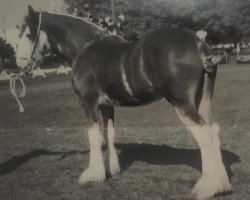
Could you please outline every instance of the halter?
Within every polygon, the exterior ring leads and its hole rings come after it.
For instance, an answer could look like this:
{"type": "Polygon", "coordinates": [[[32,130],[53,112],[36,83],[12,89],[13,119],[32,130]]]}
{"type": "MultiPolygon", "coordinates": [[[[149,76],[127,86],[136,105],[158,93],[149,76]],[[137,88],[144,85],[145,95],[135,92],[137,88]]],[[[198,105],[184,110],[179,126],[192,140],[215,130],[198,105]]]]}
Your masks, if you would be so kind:
{"type": "Polygon", "coordinates": [[[30,55],[30,57],[16,57],[19,59],[27,60],[31,61],[33,65],[35,65],[34,61],[32,59],[33,53],[34,55],[35,48],[37,44],[37,40],[38,41],[41,30],[42,15],[40,11],[39,14],[39,20],[36,36],[36,38],[33,44],[32,51],[30,55]]]}
{"type": "MultiPolygon", "coordinates": [[[[10,89],[12,94],[15,98],[18,104],[19,108],[19,112],[24,112],[24,108],[19,99],[19,97],[23,98],[25,95],[26,94],[26,90],[25,85],[21,77],[25,74],[24,73],[21,69],[20,73],[16,74],[12,74],[8,75],[8,79],[10,84],[10,89]],[[18,82],[18,81],[21,83],[22,87],[22,91],[18,94],[17,95],[16,88],[16,82],[18,82]]],[[[36,65],[35,64],[33,60],[32,61],[32,56],[35,50],[36,45],[39,38],[40,33],[41,29],[41,12],[39,12],[39,22],[36,35],[36,38],[34,42],[32,52],[30,56],[31,57],[16,57],[19,59],[27,60],[31,61],[33,65],[32,68],[36,65]]]]}
{"type": "Polygon", "coordinates": [[[35,50],[36,44],[37,46],[37,41],[38,41],[41,30],[41,19],[42,15],[40,11],[39,14],[39,24],[38,25],[37,32],[36,36],[37,36],[34,42],[33,47],[33,48],[30,59],[32,60],[32,56],[35,50]]]}

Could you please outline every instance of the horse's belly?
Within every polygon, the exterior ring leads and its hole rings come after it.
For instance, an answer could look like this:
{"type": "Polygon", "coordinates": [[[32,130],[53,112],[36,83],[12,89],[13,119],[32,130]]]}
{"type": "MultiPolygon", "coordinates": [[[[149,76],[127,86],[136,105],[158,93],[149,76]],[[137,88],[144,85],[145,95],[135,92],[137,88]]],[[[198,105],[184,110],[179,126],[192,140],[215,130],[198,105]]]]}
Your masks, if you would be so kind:
{"type": "Polygon", "coordinates": [[[138,106],[148,104],[158,100],[162,98],[163,97],[159,94],[153,91],[152,92],[142,93],[136,96],[134,100],[131,102],[129,103],[132,104],[134,103],[135,106],[138,106]]]}
{"type": "Polygon", "coordinates": [[[162,96],[156,92],[152,90],[153,91],[147,91],[132,95],[130,94],[125,94],[121,92],[120,94],[116,93],[110,93],[106,95],[110,98],[106,99],[105,104],[111,104],[119,106],[139,106],[148,104],[158,100],[163,97],[162,96]]]}

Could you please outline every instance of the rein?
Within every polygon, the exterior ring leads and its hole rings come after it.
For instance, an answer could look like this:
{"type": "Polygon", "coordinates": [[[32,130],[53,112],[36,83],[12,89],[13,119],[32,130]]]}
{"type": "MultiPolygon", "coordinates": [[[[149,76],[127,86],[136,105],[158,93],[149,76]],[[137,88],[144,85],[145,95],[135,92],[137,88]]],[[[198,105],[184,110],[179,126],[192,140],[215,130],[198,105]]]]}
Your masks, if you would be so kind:
{"type": "Polygon", "coordinates": [[[41,30],[41,24],[42,18],[41,20],[42,15],[40,11],[39,13],[39,22],[37,30],[36,38],[33,45],[33,49],[29,59],[32,61],[33,61],[32,59],[33,53],[34,55],[35,48],[37,44],[37,40],[38,41],[41,30]]]}

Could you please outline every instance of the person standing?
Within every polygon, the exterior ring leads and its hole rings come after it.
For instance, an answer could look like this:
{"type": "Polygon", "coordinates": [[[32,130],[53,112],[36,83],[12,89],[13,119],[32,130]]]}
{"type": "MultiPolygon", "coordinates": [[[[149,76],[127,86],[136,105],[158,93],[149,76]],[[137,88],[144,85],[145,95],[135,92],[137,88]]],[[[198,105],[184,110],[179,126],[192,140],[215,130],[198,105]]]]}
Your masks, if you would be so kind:
{"type": "Polygon", "coordinates": [[[241,44],[237,43],[236,52],[236,53],[238,56],[241,50],[240,49],[240,45],[241,44]]]}

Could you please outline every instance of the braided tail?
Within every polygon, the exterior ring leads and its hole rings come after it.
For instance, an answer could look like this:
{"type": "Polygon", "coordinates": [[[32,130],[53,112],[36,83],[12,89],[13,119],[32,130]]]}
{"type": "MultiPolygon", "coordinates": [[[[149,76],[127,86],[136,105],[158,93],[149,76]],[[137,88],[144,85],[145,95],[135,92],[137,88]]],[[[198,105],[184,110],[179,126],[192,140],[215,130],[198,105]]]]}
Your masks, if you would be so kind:
{"type": "Polygon", "coordinates": [[[222,57],[213,55],[212,50],[205,42],[201,41],[199,41],[198,44],[198,50],[201,57],[202,62],[203,64],[203,68],[206,73],[210,73],[214,71],[217,67],[217,65],[221,62],[221,58],[222,57]]]}

